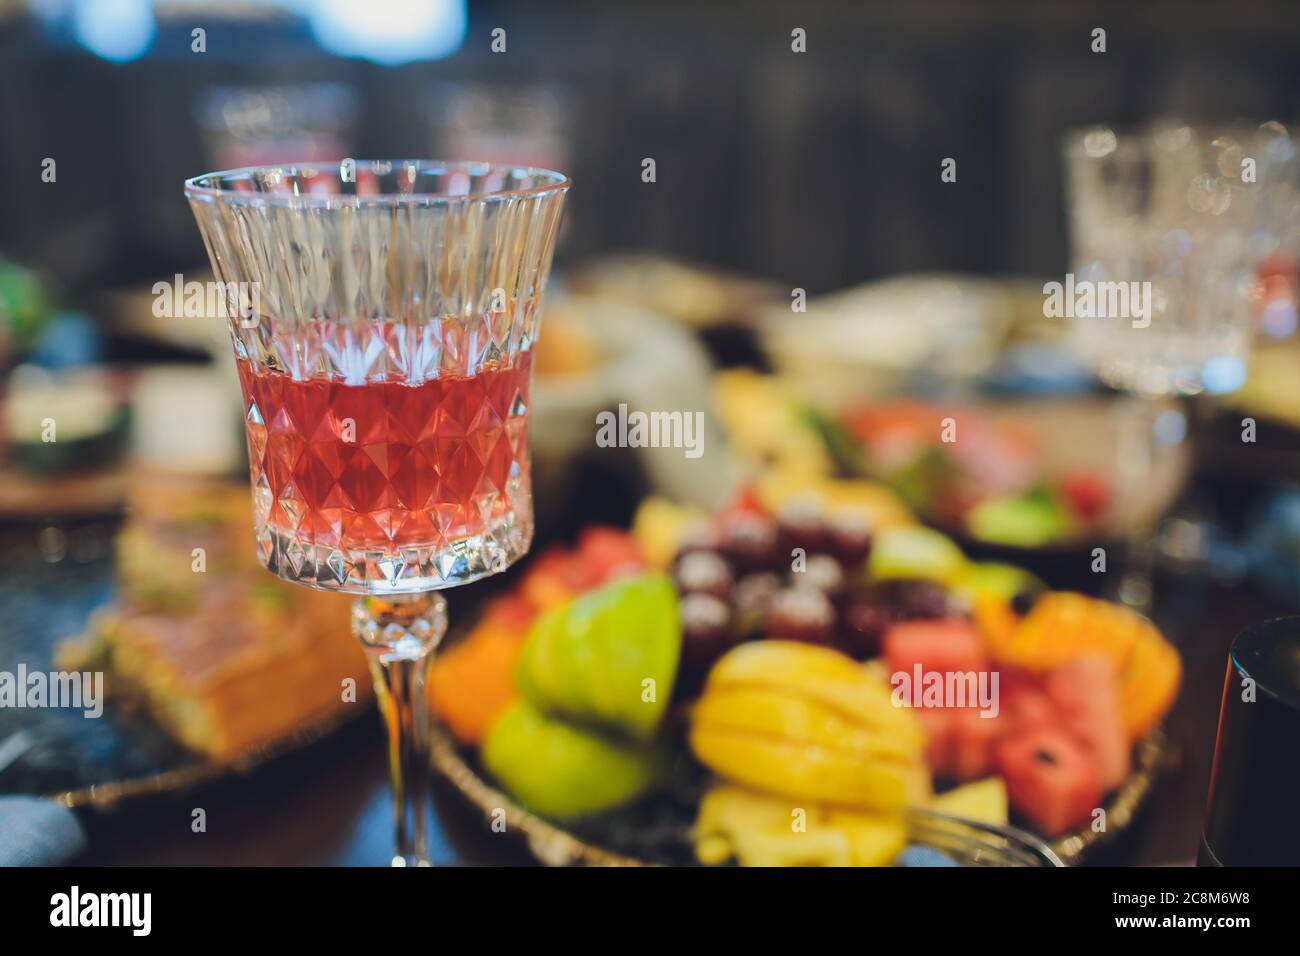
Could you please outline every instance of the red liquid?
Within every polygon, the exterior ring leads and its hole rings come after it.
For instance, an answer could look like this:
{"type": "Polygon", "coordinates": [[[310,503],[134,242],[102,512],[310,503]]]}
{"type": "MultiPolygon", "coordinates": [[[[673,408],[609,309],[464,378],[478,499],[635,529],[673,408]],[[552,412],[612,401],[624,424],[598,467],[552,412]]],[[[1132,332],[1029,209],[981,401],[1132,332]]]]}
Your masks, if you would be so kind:
{"type": "Polygon", "coordinates": [[[531,355],[523,351],[511,365],[488,368],[472,376],[445,376],[416,385],[392,381],[355,385],[324,379],[300,381],[241,359],[236,362],[245,398],[245,420],[257,519],[309,546],[391,552],[404,548],[446,547],[450,542],[480,534],[515,510],[531,511],[529,462],[526,431],[531,355]]]}

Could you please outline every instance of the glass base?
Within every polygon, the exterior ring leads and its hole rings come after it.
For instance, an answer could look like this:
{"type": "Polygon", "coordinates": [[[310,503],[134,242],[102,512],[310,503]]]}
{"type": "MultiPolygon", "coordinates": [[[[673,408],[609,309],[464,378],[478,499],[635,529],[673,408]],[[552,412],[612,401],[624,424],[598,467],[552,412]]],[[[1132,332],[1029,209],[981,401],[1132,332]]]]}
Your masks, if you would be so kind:
{"type": "Polygon", "coordinates": [[[266,525],[254,530],[259,563],[280,578],[320,590],[360,594],[413,594],[463,585],[506,569],[529,550],[533,532],[532,522],[512,512],[488,526],[484,532],[447,542],[403,547],[396,551],[323,546],[303,541],[301,537],[266,525]]]}

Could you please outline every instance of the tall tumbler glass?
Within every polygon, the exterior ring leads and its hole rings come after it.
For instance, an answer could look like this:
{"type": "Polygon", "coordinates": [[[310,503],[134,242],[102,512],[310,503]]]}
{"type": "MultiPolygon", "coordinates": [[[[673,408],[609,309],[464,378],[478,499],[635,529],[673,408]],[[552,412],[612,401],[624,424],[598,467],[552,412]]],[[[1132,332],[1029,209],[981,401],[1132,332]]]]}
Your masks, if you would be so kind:
{"type": "Polygon", "coordinates": [[[1125,135],[1101,126],[1067,135],[1064,151],[1072,265],[1064,289],[1075,292],[1071,336],[1077,351],[1107,384],[1129,395],[1120,424],[1119,519],[1131,539],[1129,559],[1117,594],[1122,601],[1142,608],[1150,602],[1149,537],[1156,529],[1143,519],[1159,444],[1179,440],[1186,424],[1158,423],[1156,399],[1235,391],[1244,383],[1259,290],[1254,271],[1255,213],[1261,189],[1256,172],[1277,132],[1270,127],[1231,130],[1221,135],[1176,122],[1125,135]]]}
{"type": "Polygon", "coordinates": [[[356,594],[352,624],[366,651],[388,730],[397,844],[393,865],[427,865],[428,735],[424,677],[434,649],[446,630],[446,604],[439,591],[503,570],[527,551],[534,533],[527,428],[532,353],[568,178],[547,170],[468,162],[345,160],[342,164],[247,168],[204,175],[187,181],[184,188],[228,304],[229,325],[243,396],[258,559],[272,573],[315,589],[356,594]]]}

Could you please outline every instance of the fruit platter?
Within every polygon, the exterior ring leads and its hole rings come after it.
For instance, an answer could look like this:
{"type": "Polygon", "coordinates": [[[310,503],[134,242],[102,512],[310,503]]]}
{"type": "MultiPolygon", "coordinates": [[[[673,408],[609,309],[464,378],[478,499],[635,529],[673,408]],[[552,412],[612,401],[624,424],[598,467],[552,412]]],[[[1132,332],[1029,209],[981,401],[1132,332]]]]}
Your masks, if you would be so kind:
{"type": "Polygon", "coordinates": [[[1044,860],[1073,862],[1129,824],[1158,770],[1164,743],[1159,727],[1179,690],[1182,663],[1175,649],[1146,618],[1123,607],[1048,587],[1020,567],[969,560],[944,534],[919,524],[894,491],[866,481],[808,477],[796,484],[769,475],[714,514],[651,498],[642,503],[630,530],[591,526],[574,544],[540,553],[512,591],[492,599],[472,626],[451,639],[430,670],[435,766],[488,814],[503,806],[546,862],[780,865],[961,865],[960,852],[936,849],[918,836],[918,819],[937,817],[1041,846],[1044,860]]]}

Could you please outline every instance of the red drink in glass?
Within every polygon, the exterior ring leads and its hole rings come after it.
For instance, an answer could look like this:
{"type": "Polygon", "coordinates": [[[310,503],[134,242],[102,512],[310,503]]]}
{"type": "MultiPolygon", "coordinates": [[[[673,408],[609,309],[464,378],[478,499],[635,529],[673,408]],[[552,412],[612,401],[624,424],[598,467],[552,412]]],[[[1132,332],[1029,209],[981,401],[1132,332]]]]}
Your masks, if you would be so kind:
{"type": "Polygon", "coordinates": [[[531,530],[531,490],[526,427],[532,352],[524,350],[509,361],[486,365],[472,375],[446,374],[416,384],[390,379],[351,385],[331,376],[300,380],[241,358],[236,362],[245,399],[245,425],[261,558],[280,574],[330,589],[353,577],[382,577],[398,587],[416,578],[441,577],[457,583],[491,571],[496,548],[504,549],[503,560],[512,560],[510,539],[531,530]]]}

